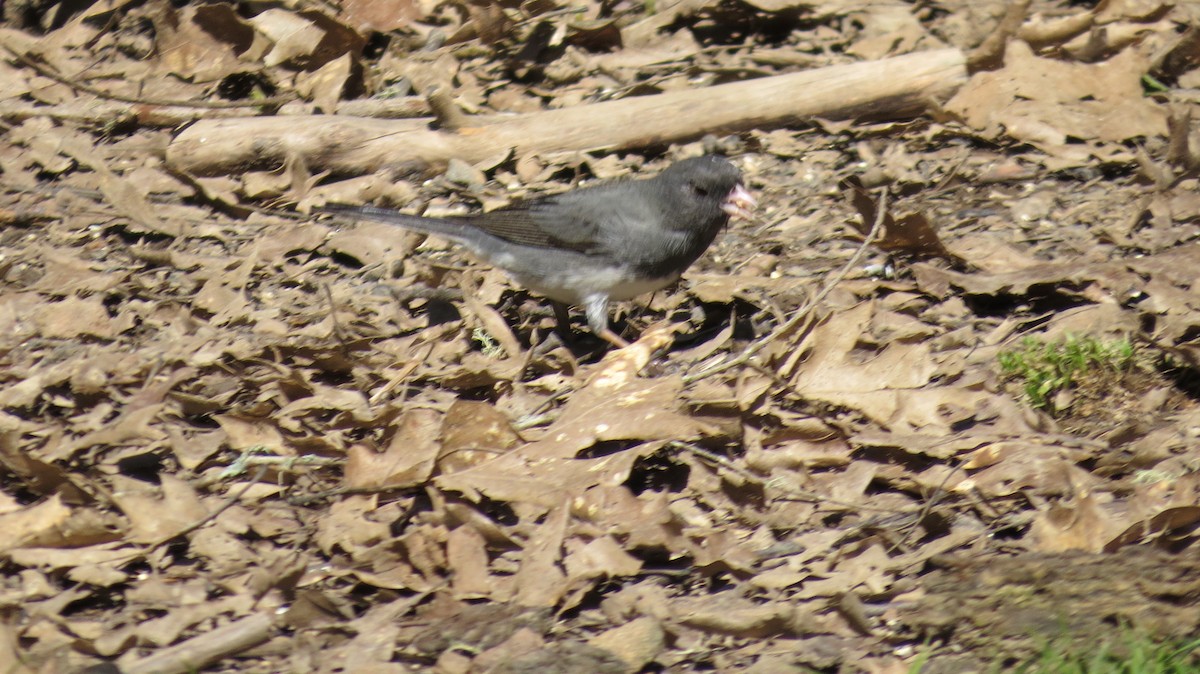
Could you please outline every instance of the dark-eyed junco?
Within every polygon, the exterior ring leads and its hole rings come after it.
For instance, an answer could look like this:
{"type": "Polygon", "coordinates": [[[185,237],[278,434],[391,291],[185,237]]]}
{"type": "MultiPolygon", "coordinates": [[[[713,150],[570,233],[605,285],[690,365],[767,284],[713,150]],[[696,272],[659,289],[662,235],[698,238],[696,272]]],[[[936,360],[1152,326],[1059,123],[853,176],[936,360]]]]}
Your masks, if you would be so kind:
{"type": "Polygon", "coordinates": [[[674,282],[709,246],[731,215],[747,217],[756,200],[742,185],[739,170],[727,160],[713,155],[679,161],[655,177],[596,185],[519,203],[488,213],[459,217],[431,218],[409,215],[381,208],[329,205],[324,210],[347,216],[380,221],[439,236],[459,244],[487,262],[502,269],[522,285],[559,303],[584,306],[591,331],[618,347],[628,343],[608,327],[608,307],[610,300],[624,300],[658,290],[674,282]]]}

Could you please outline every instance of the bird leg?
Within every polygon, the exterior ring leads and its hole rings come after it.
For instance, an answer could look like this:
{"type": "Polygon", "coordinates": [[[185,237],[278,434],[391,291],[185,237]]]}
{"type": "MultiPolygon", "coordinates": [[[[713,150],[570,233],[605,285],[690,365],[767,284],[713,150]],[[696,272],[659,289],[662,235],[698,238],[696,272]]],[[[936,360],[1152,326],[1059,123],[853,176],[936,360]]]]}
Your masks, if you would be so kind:
{"type": "Polygon", "coordinates": [[[629,346],[629,342],[610,329],[608,325],[608,312],[609,296],[602,294],[595,294],[585,297],[585,310],[589,326],[593,333],[618,348],[623,348],[629,346]]]}
{"type": "Polygon", "coordinates": [[[600,337],[614,346],[619,349],[624,348],[630,345],[630,343],[612,330],[606,327],[602,332],[598,333],[600,337]]]}
{"type": "Polygon", "coordinates": [[[571,326],[568,306],[561,302],[552,299],[550,302],[554,313],[558,329],[566,337],[571,336],[571,326]]]}

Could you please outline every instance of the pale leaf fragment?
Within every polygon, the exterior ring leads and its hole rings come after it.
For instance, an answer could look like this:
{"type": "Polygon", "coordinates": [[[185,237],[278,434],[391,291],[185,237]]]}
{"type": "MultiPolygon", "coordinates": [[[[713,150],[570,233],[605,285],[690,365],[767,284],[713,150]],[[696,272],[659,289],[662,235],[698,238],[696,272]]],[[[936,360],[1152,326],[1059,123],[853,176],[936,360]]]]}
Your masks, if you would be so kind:
{"type": "Polygon", "coordinates": [[[441,417],[433,410],[415,409],[405,413],[397,422],[393,436],[386,449],[381,454],[361,445],[353,445],[348,452],[344,480],[348,488],[402,487],[423,484],[432,475],[441,446],[438,440],[441,417]]]}
{"type": "Polygon", "coordinates": [[[65,525],[71,514],[71,509],[62,503],[60,497],[56,494],[46,500],[16,511],[0,514],[0,530],[6,532],[0,545],[0,552],[6,553],[14,549],[22,547],[65,525]]]}
{"type": "Polygon", "coordinates": [[[160,474],[161,483],[159,493],[139,493],[117,492],[113,494],[114,501],[130,521],[129,540],[139,543],[154,543],[168,538],[201,521],[208,515],[208,511],[190,484],[169,474],[160,474]]]}

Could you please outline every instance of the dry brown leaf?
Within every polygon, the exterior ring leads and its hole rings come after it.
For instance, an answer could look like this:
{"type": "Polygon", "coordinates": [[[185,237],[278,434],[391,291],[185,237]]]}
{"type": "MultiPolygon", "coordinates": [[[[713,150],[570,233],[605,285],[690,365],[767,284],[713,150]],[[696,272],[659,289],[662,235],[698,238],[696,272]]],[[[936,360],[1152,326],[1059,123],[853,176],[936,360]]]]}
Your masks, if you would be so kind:
{"type": "Polygon", "coordinates": [[[520,359],[524,351],[515,335],[504,319],[493,307],[480,301],[472,293],[468,292],[463,295],[464,303],[470,313],[474,315],[484,331],[499,344],[508,359],[520,359]]]}
{"type": "Polygon", "coordinates": [[[853,54],[865,60],[877,60],[890,55],[908,53],[923,47],[927,49],[945,47],[944,43],[932,36],[910,7],[896,3],[873,3],[856,12],[849,12],[845,16],[862,25],[862,37],[847,47],[847,53],[853,54]]]}
{"type": "Polygon", "coordinates": [[[1035,518],[1031,526],[1030,537],[1035,550],[1045,552],[1061,552],[1071,550],[1081,550],[1094,553],[1099,553],[1112,538],[1125,527],[1125,523],[1114,517],[1111,509],[1103,507],[1095,495],[1087,494],[1077,498],[1071,503],[1055,504],[1035,518]]]}
{"type": "Polygon", "coordinates": [[[1175,508],[1168,508],[1145,520],[1135,522],[1122,532],[1104,544],[1103,552],[1109,553],[1114,552],[1123,546],[1135,543],[1147,537],[1153,536],[1172,535],[1175,529],[1185,531],[1190,534],[1196,523],[1200,521],[1200,506],[1191,505],[1175,508]]]}
{"type": "Polygon", "coordinates": [[[386,261],[399,259],[412,252],[420,236],[388,224],[364,222],[355,225],[354,229],[336,230],[324,244],[328,251],[348,255],[366,266],[382,264],[386,261]]]}
{"type": "Polygon", "coordinates": [[[165,474],[160,476],[160,489],[153,492],[144,487],[137,487],[131,482],[130,487],[139,488],[142,493],[118,492],[113,493],[113,500],[130,521],[129,540],[138,543],[154,543],[164,540],[201,521],[208,515],[208,511],[190,484],[176,477],[165,474]]]}
{"type": "Polygon", "coordinates": [[[163,57],[155,61],[156,67],[163,72],[200,82],[216,81],[243,67],[236,55],[246,51],[253,40],[253,29],[241,19],[230,5],[216,4],[183,7],[178,13],[173,7],[164,6],[150,16],[154,22],[157,51],[163,57]]]}
{"type": "Polygon", "coordinates": [[[97,152],[91,144],[82,139],[70,139],[63,142],[62,147],[63,151],[80,163],[92,169],[100,178],[100,189],[111,206],[131,221],[135,228],[145,231],[159,233],[171,236],[179,236],[183,230],[181,223],[161,218],[159,210],[152,206],[143,191],[144,185],[136,183],[130,178],[116,174],[109,166],[109,161],[97,152]]]}
{"type": "Polygon", "coordinates": [[[791,440],[747,452],[746,459],[747,467],[759,472],[768,474],[777,469],[818,468],[842,467],[848,464],[853,449],[841,438],[831,438],[826,441],[816,442],[801,440],[791,440]]]}
{"type": "Polygon", "coordinates": [[[675,600],[672,606],[673,618],[684,625],[711,633],[749,638],[759,638],[791,632],[797,612],[796,606],[777,602],[760,604],[726,591],[707,598],[702,603],[692,599],[675,600]]]}
{"type": "Polygon", "coordinates": [[[499,454],[516,446],[522,439],[512,428],[507,418],[492,405],[480,402],[457,400],[452,404],[443,421],[441,430],[442,440],[438,457],[438,466],[442,473],[452,473],[483,463],[499,454]]]}
{"type": "Polygon", "coordinates": [[[976,490],[986,497],[1006,496],[1025,490],[1040,496],[1068,496],[1077,492],[1094,489],[1098,484],[1097,479],[1068,459],[1069,453],[1060,448],[1043,446],[1032,446],[960,482],[957,486],[958,491],[976,490]]]}
{"type": "Polygon", "coordinates": [[[96,296],[84,299],[74,296],[70,296],[60,301],[43,305],[31,315],[31,319],[42,336],[48,338],[73,339],[85,335],[108,339],[115,337],[113,324],[100,297],[96,296]]]}
{"type": "MultiPolygon", "coordinates": [[[[296,86],[298,93],[313,101],[318,111],[332,113],[336,111],[337,105],[353,74],[354,64],[350,54],[346,53],[335,59],[328,62],[312,73],[298,76],[296,86]]],[[[295,193],[291,196],[297,200],[302,200],[307,194],[295,193]]]]}
{"type": "Polygon", "coordinates": [[[451,572],[451,581],[455,599],[472,599],[489,597],[495,585],[489,570],[489,562],[485,539],[472,526],[461,526],[451,531],[447,539],[446,552],[448,565],[451,572]]]}
{"type": "Polygon", "coordinates": [[[587,490],[575,499],[572,504],[573,510],[576,515],[593,523],[601,531],[609,535],[620,537],[627,549],[659,547],[684,551],[688,545],[681,533],[678,519],[671,511],[664,495],[652,493],[634,496],[626,486],[602,484],[587,490]]]}
{"type": "Polygon", "coordinates": [[[153,425],[165,405],[160,403],[129,409],[125,414],[104,427],[86,434],[76,440],[65,443],[52,454],[48,454],[46,458],[54,459],[67,457],[78,451],[99,445],[119,445],[132,440],[156,440],[164,437],[164,432],[153,425]]]}
{"type": "Polygon", "coordinates": [[[665,647],[666,633],[660,621],[649,616],[639,618],[596,635],[587,641],[591,645],[611,652],[619,657],[634,671],[639,671],[656,659],[665,647]]]}
{"type": "Polygon", "coordinates": [[[139,639],[160,646],[167,646],[176,641],[185,631],[201,623],[227,613],[242,614],[252,607],[249,597],[242,595],[217,598],[191,605],[176,607],[166,615],[146,620],[137,625],[136,632],[139,639]]]}
{"type": "MultiPolygon", "coordinates": [[[[31,452],[23,451],[19,445],[17,435],[11,431],[0,434],[0,463],[21,481],[22,487],[40,495],[48,495],[53,494],[72,504],[88,503],[90,499],[85,491],[75,484],[72,474],[61,466],[41,460],[31,452]]],[[[8,504],[6,513],[19,509],[14,504],[8,504]]]]}
{"type": "Polygon", "coordinates": [[[0,327],[7,338],[3,343],[18,342],[37,334],[39,329],[35,323],[30,320],[30,315],[46,301],[41,294],[33,292],[21,293],[10,292],[0,296],[0,327]]]}
{"type": "Polygon", "coordinates": [[[1101,276],[1118,271],[1110,266],[1060,262],[1036,264],[1018,271],[994,274],[977,273],[967,274],[939,268],[923,263],[915,264],[913,270],[917,276],[920,287],[934,294],[945,295],[948,291],[943,289],[953,286],[960,288],[969,294],[990,295],[1005,293],[1018,295],[1028,293],[1033,285],[1063,286],[1067,288],[1083,286],[1101,276]]]}
{"type": "Polygon", "coordinates": [[[471,493],[482,492],[495,499],[525,501],[551,507],[563,498],[582,493],[591,486],[623,480],[633,460],[639,455],[654,451],[658,447],[653,442],[597,459],[582,461],[575,458],[583,451],[602,441],[659,441],[669,439],[693,439],[710,429],[708,425],[678,411],[682,381],[678,376],[650,380],[637,378],[637,374],[660,344],[669,339],[670,329],[648,332],[639,342],[610,354],[581,390],[573,395],[558,418],[545,432],[542,438],[469,470],[437,477],[437,483],[443,489],[471,493]],[[529,475],[534,466],[539,477],[529,475]]]}
{"type": "Polygon", "coordinates": [[[328,555],[339,549],[356,555],[381,541],[392,539],[392,533],[385,522],[375,520],[370,516],[377,508],[373,498],[362,496],[353,496],[335,502],[322,515],[318,520],[315,541],[328,555]]]}
{"type": "Polygon", "coordinates": [[[1117,143],[1137,137],[1163,136],[1166,132],[1166,110],[1143,96],[1140,77],[1149,67],[1148,59],[1136,49],[1126,49],[1107,61],[1095,64],[1083,64],[1039,57],[1023,42],[1015,41],[1008,45],[1005,67],[997,71],[977,73],[947,104],[948,110],[961,116],[968,125],[994,137],[1004,132],[1018,140],[1029,142],[1050,153],[1067,152],[1067,138],[1117,143]]]}
{"type": "Polygon", "coordinates": [[[274,45],[264,59],[264,65],[274,66],[290,62],[294,64],[305,63],[313,56],[325,33],[311,21],[296,13],[280,8],[269,8],[253,17],[249,22],[257,32],[265,36],[274,45]]]}
{"type": "Polygon", "coordinates": [[[286,422],[292,417],[299,417],[311,410],[344,412],[352,419],[361,422],[369,422],[374,420],[376,416],[362,392],[337,387],[315,384],[311,384],[311,395],[299,399],[285,406],[278,411],[278,417],[286,422]]]}
{"type": "Polygon", "coordinates": [[[16,511],[0,514],[0,525],[7,532],[0,551],[7,553],[42,538],[66,525],[71,515],[71,509],[62,503],[57,494],[46,500],[16,511]]]}
{"type": "Polygon", "coordinates": [[[26,540],[24,546],[30,547],[78,548],[118,541],[125,535],[124,523],[116,514],[91,508],[76,508],[71,511],[67,520],[56,526],[44,530],[31,539],[26,540]]]}
{"type": "Polygon", "coordinates": [[[244,451],[256,448],[265,448],[276,454],[286,454],[292,451],[284,440],[279,430],[274,424],[257,419],[242,418],[228,414],[221,414],[213,417],[225,435],[225,443],[234,450],[244,451]]]}
{"type": "Polygon", "coordinates": [[[44,274],[34,288],[42,293],[72,296],[77,293],[85,295],[107,291],[124,282],[127,277],[124,273],[115,273],[111,270],[100,271],[94,268],[94,264],[76,256],[75,252],[46,248],[38,252],[44,266],[44,274]]]}
{"type": "Polygon", "coordinates": [[[926,424],[944,425],[944,404],[953,402],[968,410],[978,404],[979,396],[974,401],[964,399],[961,392],[948,390],[941,394],[935,389],[922,390],[937,370],[927,343],[908,344],[893,342],[876,352],[859,350],[860,341],[867,338],[866,329],[875,310],[874,303],[863,303],[853,309],[833,316],[813,330],[805,342],[802,352],[793,353],[792,360],[797,362],[792,381],[796,389],[807,396],[853,407],[886,424],[919,428],[926,424]]]}
{"type": "MultiPolygon", "coordinates": [[[[924,257],[939,257],[955,262],[959,259],[946,248],[938,236],[936,228],[923,213],[909,213],[897,215],[889,211],[883,215],[882,234],[872,243],[885,252],[902,252],[924,257]]],[[[878,218],[878,205],[870,193],[856,177],[846,181],[848,199],[860,215],[860,220],[853,222],[853,226],[864,236],[870,232],[878,218]]]]}
{"type": "Polygon", "coordinates": [[[652,380],[638,379],[627,381],[602,375],[574,395],[564,408],[558,420],[547,429],[543,437],[518,450],[522,456],[534,460],[561,459],[572,458],[598,441],[619,440],[693,440],[708,429],[707,424],[676,411],[683,382],[678,376],[652,380]]]}
{"type": "Polygon", "coordinates": [[[421,17],[420,9],[414,0],[345,0],[341,5],[341,18],[349,25],[360,32],[374,31],[381,33],[389,33],[395,30],[405,28],[414,20],[421,17]]]}
{"type": "Polygon", "coordinates": [[[9,556],[14,563],[31,568],[56,569],[111,563],[117,566],[129,560],[129,550],[121,544],[107,543],[79,548],[21,548],[10,551],[9,556]]]}
{"type": "Polygon", "coordinates": [[[835,597],[861,589],[866,594],[877,595],[886,591],[891,585],[891,569],[893,564],[887,552],[879,545],[872,545],[859,552],[842,557],[835,566],[821,574],[825,578],[818,578],[804,584],[799,596],[806,597],[835,597]]]}
{"type": "Polygon", "coordinates": [[[431,410],[414,409],[401,416],[394,426],[393,436],[386,449],[381,454],[358,444],[349,448],[344,475],[344,484],[351,489],[412,486],[424,484],[432,474],[441,448],[438,439],[438,430],[441,426],[441,416],[431,410]]]}
{"type": "Polygon", "coordinates": [[[576,541],[569,541],[567,546],[570,551],[565,558],[564,563],[568,578],[574,582],[582,579],[605,578],[636,575],[642,569],[642,562],[626,552],[618,542],[609,536],[602,536],[581,545],[576,541]]]}
{"type": "Polygon", "coordinates": [[[560,565],[570,510],[564,503],[551,511],[537,528],[524,548],[520,566],[515,577],[516,591],[514,598],[519,605],[530,607],[552,607],[558,604],[568,587],[568,579],[560,565]]]}

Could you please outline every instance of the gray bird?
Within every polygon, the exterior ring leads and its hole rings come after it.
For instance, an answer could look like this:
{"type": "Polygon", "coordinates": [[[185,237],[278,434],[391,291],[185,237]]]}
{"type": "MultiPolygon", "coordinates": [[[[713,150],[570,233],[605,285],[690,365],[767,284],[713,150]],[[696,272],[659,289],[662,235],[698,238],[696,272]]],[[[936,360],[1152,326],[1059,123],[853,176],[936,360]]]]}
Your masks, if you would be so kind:
{"type": "MultiPolygon", "coordinates": [[[[678,161],[653,178],[599,184],[514,204],[488,213],[458,217],[428,218],[376,207],[331,204],[323,209],[340,215],[394,224],[414,231],[441,236],[464,247],[479,258],[507,272],[516,282],[560,304],[584,306],[591,331],[619,348],[629,344],[608,327],[609,301],[628,299],[669,286],[704,253],[731,216],[747,218],[756,201],[741,183],[740,171],[726,159],[712,155],[678,161]]],[[[555,305],[561,322],[566,310],[555,305]]]]}

